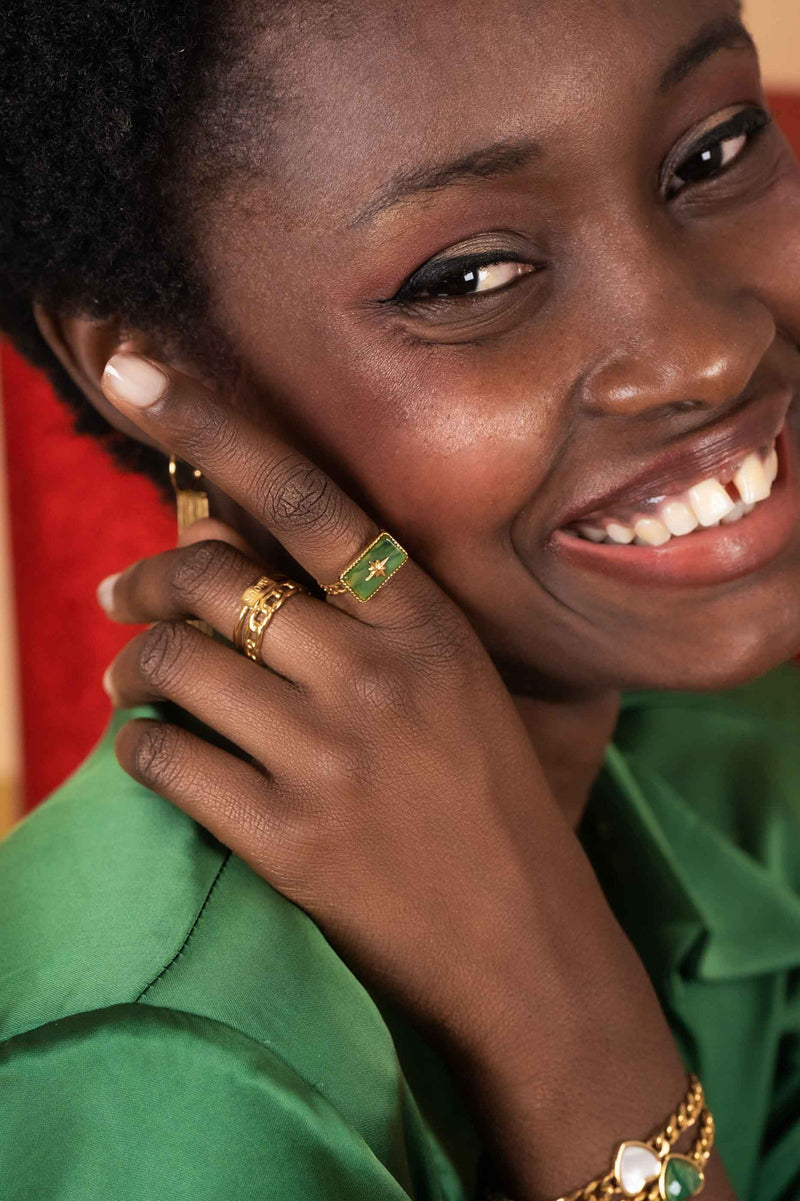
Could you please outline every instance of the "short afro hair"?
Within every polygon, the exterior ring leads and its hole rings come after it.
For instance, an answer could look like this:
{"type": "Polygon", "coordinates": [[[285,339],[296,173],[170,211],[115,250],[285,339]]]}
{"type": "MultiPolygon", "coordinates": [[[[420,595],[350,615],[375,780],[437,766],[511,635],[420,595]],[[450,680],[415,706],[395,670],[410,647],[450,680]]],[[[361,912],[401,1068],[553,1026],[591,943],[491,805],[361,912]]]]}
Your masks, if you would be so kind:
{"type": "Polygon", "coordinates": [[[288,14],[304,34],[320,23],[331,30],[346,0],[75,0],[12,0],[0,24],[0,329],[24,356],[44,371],[74,412],[76,431],[97,436],[120,464],[164,483],[163,456],[116,431],[101,417],[70,378],[39,332],[33,313],[34,300],[63,315],[119,319],[124,329],[155,332],[217,366],[232,366],[225,339],[212,320],[193,251],[201,203],[231,171],[248,170],[247,133],[256,133],[263,160],[263,129],[280,109],[279,91],[260,66],[249,71],[250,37],[272,30],[288,14]]]}

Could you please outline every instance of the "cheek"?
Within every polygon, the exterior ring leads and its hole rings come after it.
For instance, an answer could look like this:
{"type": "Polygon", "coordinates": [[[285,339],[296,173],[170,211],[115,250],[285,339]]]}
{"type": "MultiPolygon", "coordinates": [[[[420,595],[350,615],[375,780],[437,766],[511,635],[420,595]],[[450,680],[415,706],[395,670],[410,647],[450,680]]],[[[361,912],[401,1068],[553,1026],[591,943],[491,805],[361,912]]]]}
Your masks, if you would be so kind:
{"type": "Polygon", "coordinates": [[[405,370],[391,380],[363,382],[349,389],[346,410],[329,401],[324,415],[308,413],[321,446],[326,446],[376,514],[421,557],[436,559],[441,552],[454,553],[454,534],[460,553],[492,553],[492,548],[509,547],[508,529],[519,511],[528,504],[548,470],[559,438],[557,406],[542,403],[540,391],[517,385],[499,367],[491,372],[437,373],[435,379],[405,370]],[[397,379],[406,381],[399,397],[397,379]]]}
{"type": "Polygon", "coordinates": [[[740,229],[728,248],[728,265],[735,263],[738,276],[756,293],[771,313],[780,331],[796,343],[800,342],[800,166],[793,161],[769,198],[740,229]]]}

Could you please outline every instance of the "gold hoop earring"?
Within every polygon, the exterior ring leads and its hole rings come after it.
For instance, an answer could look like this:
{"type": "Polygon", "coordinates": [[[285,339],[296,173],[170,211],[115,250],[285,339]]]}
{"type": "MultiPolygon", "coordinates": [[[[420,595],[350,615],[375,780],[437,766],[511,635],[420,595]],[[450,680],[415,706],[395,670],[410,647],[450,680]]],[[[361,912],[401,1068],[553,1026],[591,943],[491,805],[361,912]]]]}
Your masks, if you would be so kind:
{"type": "MultiPolygon", "coordinates": [[[[195,522],[210,515],[209,497],[202,485],[203,476],[200,471],[170,455],[169,466],[169,474],[176,497],[177,524],[179,535],[195,522]]],[[[187,618],[188,622],[206,635],[213,638],[215,634],[213,627],[203,620],[195,618],[187,618]]]]}
{"type": "Polygon", "coordinates": [[[177,522],[179,534],[196,521],[209,516],[210,510],[208,494],[202,486],[203,477],[199,469],[194,468],[170,455],[169,466],[170,479],[176,496],[177,522]]]}

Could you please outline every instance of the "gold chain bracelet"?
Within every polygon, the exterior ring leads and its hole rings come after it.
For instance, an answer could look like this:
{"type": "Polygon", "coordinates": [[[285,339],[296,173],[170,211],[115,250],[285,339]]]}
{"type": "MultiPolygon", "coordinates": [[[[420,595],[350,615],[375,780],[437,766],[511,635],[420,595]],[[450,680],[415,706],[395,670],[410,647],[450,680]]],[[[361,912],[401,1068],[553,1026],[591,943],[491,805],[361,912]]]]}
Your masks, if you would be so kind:
{"type": "MultiPolygon", "coordinates": [[[[701,1191],[705,1183],[704,1168],[710,1156],[714,1140],[714,1119],[710,1112],[704,1109],[700,1116],[700,1126],[692,1146],[686,1156],[668,1155],[663,1160],[664,1165],[659,1176],[646,1190],[638,1195],[644,1201],[668,1201],[672,1198],[694,1197],[701,1191]],[[688,1166],[684,1171],[683,1179],[679,1178],[671,1183],[666,1170],[670,1160],[674,1163],[684,1163],[688,1166]],[[693,1183],[690,1188],[684,1184],[687,1170],[692,1172],[693,1183]]],[[[628,1201],[627,1195],[621,1194],[628,1201]]]]}
{"type": "MultiPolygon", "coordinates": [[[[714,1144],[714,1118],[706,1107],[703,1089],[697,1076],[690,1073],[687,1092],[677,1109],[657,1131],[643,1142],[627,1141],[619,1145],[611,1169],[605,1175],[562,1197],[557,1201],[614,1201],[617,1197],[628,1201],[684,1201],[697,1195],[704,1186],[704,1170],[714,1144]],[[671,1148],[685,1130],[693,1126],[698,1121],[698,1130],[690,1150],[684,1155],[672,1152],[671,1148]]],[[[484,1201],[511,1201],[507,1196],[489,1187],[484,1194],[484,1201]]]]}
{"type": "Polygon", "coordinates": [[[689,1078],[687,1094],[678,1107],[656,1133],[641,1143],[627,1142],[620,1145],[611,1170],[604,1176],[569,1194],[563,1196],[557,1201],[609,1201],[619,1194],[633,1201],[645,1201],[650,1191],[647,1187],[631,1193],[625,1192],[620,1186],[622,1165],[621,1161],[628,1147],[645,1148],[661,1160],[666,1155],[685,1129],[693,1125],[704,1106],[704,1093],[698,1077],[692,1073],[689,1078]]]}

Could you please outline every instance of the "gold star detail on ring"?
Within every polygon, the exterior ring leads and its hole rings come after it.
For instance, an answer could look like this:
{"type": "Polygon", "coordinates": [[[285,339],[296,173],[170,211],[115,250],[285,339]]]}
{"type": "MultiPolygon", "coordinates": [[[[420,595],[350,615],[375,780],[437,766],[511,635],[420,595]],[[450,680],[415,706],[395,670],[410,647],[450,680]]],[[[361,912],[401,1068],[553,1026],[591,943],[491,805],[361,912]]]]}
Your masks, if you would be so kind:
{"type": "Polygon", "coordinates": [[[370,569],[368,574],[365,578],[366,583],[379,576],[385,577],[385,571],[389,556],[387,555],[384,559],[380,560],[370,561],[369,566],[370,569]]]}

